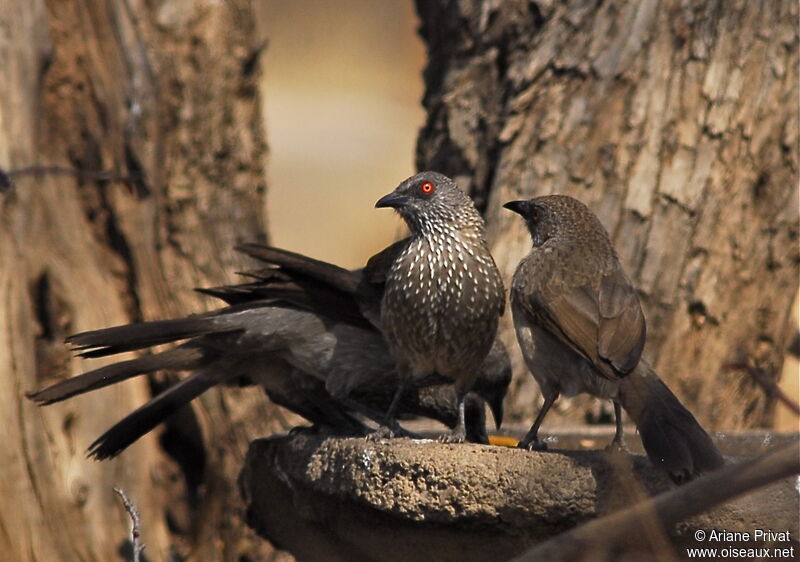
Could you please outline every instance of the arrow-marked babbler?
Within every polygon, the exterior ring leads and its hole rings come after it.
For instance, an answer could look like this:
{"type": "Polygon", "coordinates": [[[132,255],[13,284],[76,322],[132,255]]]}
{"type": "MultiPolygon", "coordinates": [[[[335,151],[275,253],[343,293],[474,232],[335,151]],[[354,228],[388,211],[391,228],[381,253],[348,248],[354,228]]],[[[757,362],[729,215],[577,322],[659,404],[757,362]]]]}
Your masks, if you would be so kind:
{"type": "MultiPolygon", "coordinates": [[[[363,411],[353,409],[339,399],[342,394],[374,411],[385,412],[394,396],[398,378],[391,354],[380,331],[362,316],[352,290],[358,286],[362,274],[292,253],[251,244],[240,249],[255,257],[276,255],[306,273],[284,268],[267,269],[246,274],[257,279],[251,283],[200,290],[227,301],[231,306],[216,311],[175,319],[131,324],[76,334],[67,339],[86,358],[98,357],[184,341],[171,349],[100,367],[27,395],[41,405],[51,404],[137,376],[161,370],[186,371],[190,374],[117,423],[90,445],[89,455],[98,459],[113,457],[208,389],[218,384],[259,384],[273,401],[304,417],[321,429],[342,434],[363,434],[369,430],[354,416],[363,411]]],[[[502,401],[512,375],[506,350],[498,341],[488,356],[467,405],[467,437],[472,441],[486,443],[483,396],[491,407],[497,424],[502,423],[502,401]]],[[[420,382],[406,393],[398,408],[399,416],[428,416],[454,428],[461,418],[452,384],[437,375],[420,382]]]]}
{"type": "MultiPolygon", "coordinates": [[[[480,366],[494,343],[499,317],[503,314],[505,297],[502,280],[485,241],[485,225],[473,202],[449,177],[429,171],[420,173],[404,181],[391,193],[380,199],[375,207],[393,207],[409,226],[410,237],[401,244],[397,244],[370,260],[364,271],[365,282],[383,283],[383,293],[380,301],[379,322],[398,368],[400,384],[385,417],[391,428],[401,396],[409,384],[434,372],[453,380],[458,398],[459,412],[463,412],[463,398],[473,385],[480,366]]],[[[457,442],[464,439],[463,415],[459,414],[459,423],[453,432],[442,440],[457,442]]]]}
{"type": "Polygon", "coordinates": [[[517,337],[528,367],[543,391],[544,404],[530,430],[520,444],[522,448],[541,449],[545,446],[538,439],[538,430],[547,412],[559,395],[572,396],[583,392],[614,401],[617,430],[612,444],[622,446],[621,405],[635,422],[648,456],[653,464],[664,468],[675,481],[680,482],[722,466],[723,459],[708,435],[641,356],[645,344],[646,326],[637,292],[623,270],[607,233],[597,217],[582,203],[568,196],[551,195],[523,201],[513,201],[503,205],[524,218],[532,238],[532,249],[515,270],[511,290],[511,304],[517,337]]]}

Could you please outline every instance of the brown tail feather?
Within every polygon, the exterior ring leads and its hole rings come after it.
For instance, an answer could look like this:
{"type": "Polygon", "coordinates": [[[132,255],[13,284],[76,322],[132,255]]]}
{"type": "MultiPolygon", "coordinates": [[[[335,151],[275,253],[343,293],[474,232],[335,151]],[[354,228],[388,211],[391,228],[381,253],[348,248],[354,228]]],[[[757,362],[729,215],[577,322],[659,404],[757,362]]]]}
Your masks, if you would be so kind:
{"type": "Polygon", "coordinates": [[[650,366],[642,360],[635,370],[622,380],[619,395],[620,403],[636,424],[648,456],[653,464],[664,468],[673,480],[679,483],[722,466],[725,462],[710,437],[693,416],[660,379],[650,366]]]}

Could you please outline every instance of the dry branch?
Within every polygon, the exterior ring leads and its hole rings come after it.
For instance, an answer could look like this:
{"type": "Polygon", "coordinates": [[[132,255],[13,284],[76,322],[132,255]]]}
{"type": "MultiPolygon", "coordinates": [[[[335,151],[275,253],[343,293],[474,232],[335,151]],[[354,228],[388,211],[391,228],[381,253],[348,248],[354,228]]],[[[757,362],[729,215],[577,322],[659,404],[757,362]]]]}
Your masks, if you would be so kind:
{"type": "Polygon", "coordinates": [[[137,508],[122,489],[118,488],[114,488],[115,493],[119,495],[123,503],[123,505],[131,520],[131,534],[132,556],[132,562],[140,562],[141,554],[144,550],[145,546],[141,541],[140,524],[140,514],[137,508]]]}
{"type": "Polygon", "coordinates": [[[752,460],[730,466],[630,508],[591,522],[559,535],[533,548],[514,560],[519,562],[541,560],[597,560],[600,552],[611,558],[618,557],[621,552],[641,548],[647,535],[642,532],[643,526],[655,517],[667,528],[691,516],[708,510],[742,495],[792,475],[800,473],[800,444],[796,442],[773,449],[752,460]]]}

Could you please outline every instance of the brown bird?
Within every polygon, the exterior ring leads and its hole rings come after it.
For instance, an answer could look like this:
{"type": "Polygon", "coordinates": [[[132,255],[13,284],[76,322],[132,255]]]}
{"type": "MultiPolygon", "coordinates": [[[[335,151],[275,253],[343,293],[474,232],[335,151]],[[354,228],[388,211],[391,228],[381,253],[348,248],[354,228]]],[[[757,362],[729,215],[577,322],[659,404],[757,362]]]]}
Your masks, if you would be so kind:
{"type": "MultiPolygon", "coordinates": [[[[370,260],[363,273],[364,284],[381,292],[379,310],[367,311],[383,332],[398,368],[400,383],[386,416],[389,424],[394,420],[398,403],[406,387],[414,381],[435,372],[454,381],[460,412],[463,412],[463,398],[472,387],[484,359],[492,347],[499,319],[504,309],[504,292],[502,280],[484,239],[484,222],[471,200],[449,177],[428,170],[409,178],[375,204],[377,208],[393,207],[407,224],[411,234],[408,239],[387,249],[370,260]]],[[[457,442],[464,439],[463,413],[459,413],[459,425],[443,440],[457,442]]]]}
{"type": "Polygon", "coordinates": [[[527,364],[543,393],[544,404],[530,430],[520,444],[522,448],[545,449],[538,437],[538,430],[546,414],[559,395],[572,396],[584,392],[594,396],[613,400],[616,418],[616,432],[612,445],[622,446],[623,433],[620,407],[624,408],[636,424],[651,462],[665,469],[678,483],[722,466],[723,459],[706,432],[641,357],[645,342],[646,325],[637,293],[621,266],[606,231],[598,219],[585,205],[568,196],[552,195],[524,201],[513,201],[503,205],[524,217],[533,241],[532,251],[520,263],[514,275],[511,290],[511,305],[518,340],[527,364]]]}

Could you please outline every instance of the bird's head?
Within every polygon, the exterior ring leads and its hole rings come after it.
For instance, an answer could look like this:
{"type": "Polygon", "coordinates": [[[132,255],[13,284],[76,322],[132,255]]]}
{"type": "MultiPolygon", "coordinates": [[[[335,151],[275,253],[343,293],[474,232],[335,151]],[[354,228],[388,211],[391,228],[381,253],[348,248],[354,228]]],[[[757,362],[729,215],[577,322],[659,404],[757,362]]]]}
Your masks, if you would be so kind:
{"type": "Polygon", "coordinates": [[[599,222],[584,204],[574,198],[563,195],[550,195],[526,200],[511,201],[502,206],[522,216],[530,233],[535,247],[541,246],[550,239],[556,236],[566,238],[581,229],[585,229],[587,221],[593,229],[603,229],[599,222]]]}
{"type": "Polygon", "coordinates": [[[483,227],[483,222],[472,201],[457,185],[452,179],[437,172],[426,171],[406,179],[392,192],[379,199],[375,204],[376,208],[392,207],[404,219],[413,234],[422,234],[439,229],[448,228],[462,229],[472,226],[483,227]]]}
{"type": "Polygon", "coordinates": [[[512,211],[522,216],[530,233],[534,246],[538,247],[545,243],[547,240],[557,233],[558,227],[558,218],[550,210],[547,206],[542,204],[535,199],[506,202],[503,207],[512,211]]]}

